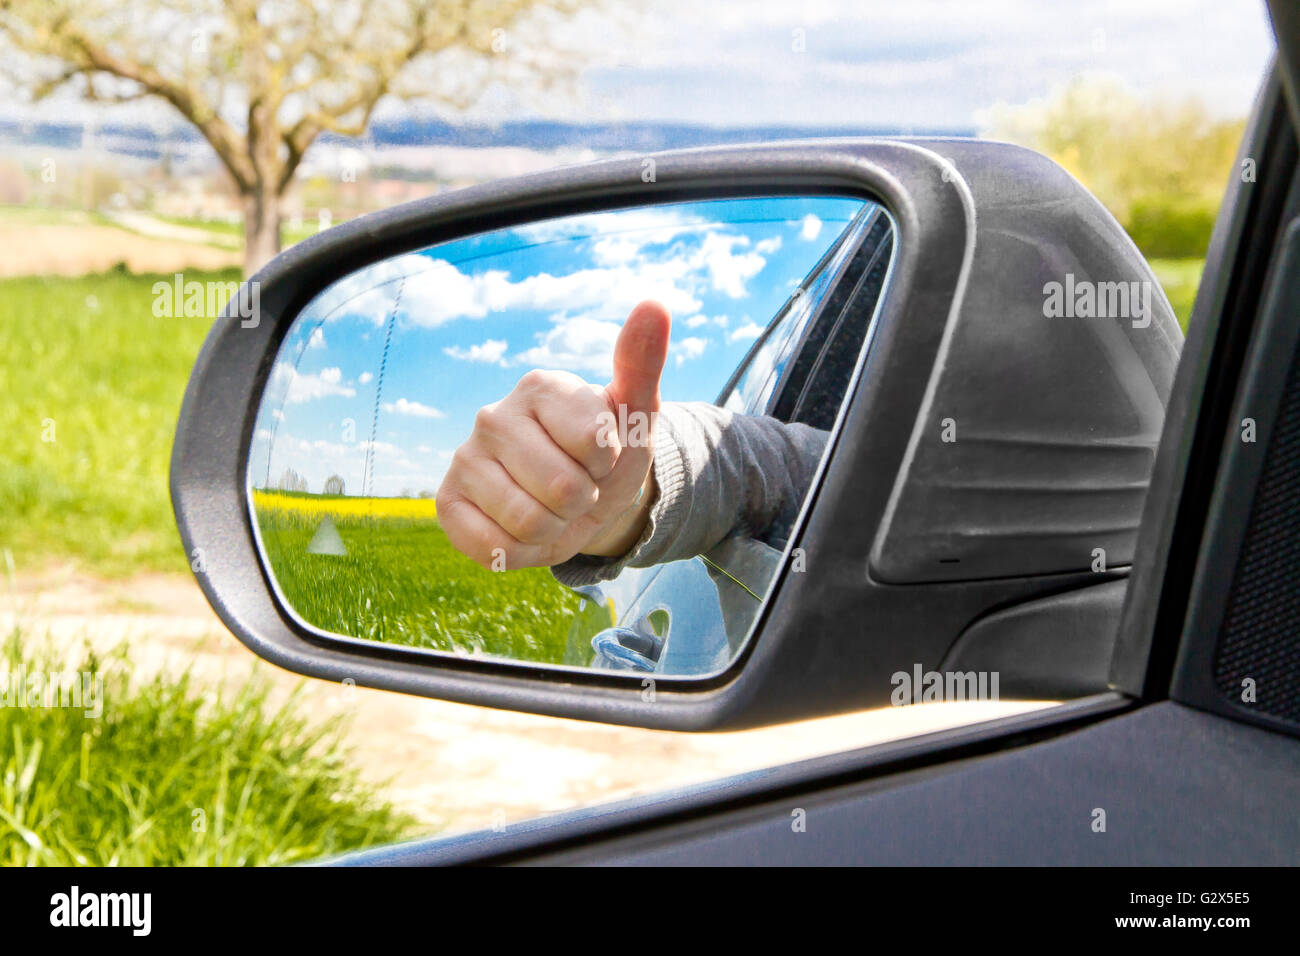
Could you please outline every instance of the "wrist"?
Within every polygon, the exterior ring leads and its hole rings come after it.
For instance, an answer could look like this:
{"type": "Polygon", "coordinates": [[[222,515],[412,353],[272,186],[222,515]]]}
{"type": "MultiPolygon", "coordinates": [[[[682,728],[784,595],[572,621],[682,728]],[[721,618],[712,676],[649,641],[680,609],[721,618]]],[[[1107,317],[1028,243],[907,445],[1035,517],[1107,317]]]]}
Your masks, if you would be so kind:
{"type": "Polygon", "coordinates": [[[606,528],[583,549],[583,553],[601,557],[620,557],[628,552],[641,537],[648,522],[650,512],[657,495],[653,464],[649,469],[635,498],[625,511],[608,524],[606,528]]]}

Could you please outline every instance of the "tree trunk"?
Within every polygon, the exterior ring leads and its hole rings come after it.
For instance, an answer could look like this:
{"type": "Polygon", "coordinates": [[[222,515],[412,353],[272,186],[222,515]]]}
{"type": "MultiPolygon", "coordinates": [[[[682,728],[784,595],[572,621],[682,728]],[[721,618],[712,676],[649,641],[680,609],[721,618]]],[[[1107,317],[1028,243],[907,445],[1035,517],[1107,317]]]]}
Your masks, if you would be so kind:
{"type": "Polygon", "coordinates": [[[242,194],[245,245],[244,254],[244,275],[246,279],[252,276],[280,251],[281,212],[278,198],[272,189],[255,190],[242,194]]]}

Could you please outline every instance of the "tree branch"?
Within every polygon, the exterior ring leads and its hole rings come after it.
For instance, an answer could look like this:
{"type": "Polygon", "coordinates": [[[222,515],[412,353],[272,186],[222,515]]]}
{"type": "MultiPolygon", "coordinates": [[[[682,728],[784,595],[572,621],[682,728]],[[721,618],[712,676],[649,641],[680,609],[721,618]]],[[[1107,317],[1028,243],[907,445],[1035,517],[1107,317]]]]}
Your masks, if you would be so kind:
{"type": "Polygon", "coordinates": [[[48,41],[40,44],[9,27],[5,32],[18,46],[33,53],[60,57],[65,65],[58,75],[33,89],[34,98],[42,98],[78,75],[86,76],[89,98],[107,102],[122,102],[152,94],[162,97],[199,129],[240,187],[244,188],[252,182],[252,169],[244,153],[244,145],[238,132],[216,113],[195,89],[169,79],[154,68],[113,53],[104,45],[93,41],[66,20],[60,19],[50,26],[48,41]],[[138,84],[143,89],[140,94],[101,94],[94,89],[93,78],[96,73],[109,74],[138,84]]]}

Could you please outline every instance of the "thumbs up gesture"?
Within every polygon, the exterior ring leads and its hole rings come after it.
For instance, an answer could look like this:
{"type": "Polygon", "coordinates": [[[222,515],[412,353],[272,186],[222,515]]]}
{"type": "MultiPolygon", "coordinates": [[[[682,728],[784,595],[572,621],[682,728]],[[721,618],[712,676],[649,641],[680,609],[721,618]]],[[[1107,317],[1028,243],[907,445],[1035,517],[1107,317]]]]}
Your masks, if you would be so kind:
{"type": "Polygon", "coordinates": [[[570,372],[529,371],[506,397],[479,410],[471,436],[457,450],[437,494],[437,516],[453,547],[485,567],[511,569],[559,564],[580,553],[602,556],[620,556],[636,543],[644,529],[655,494],[653,470],[655,419],[660,407],[659,383],[667,356],[671,319],[662,304],[647,300],[633,308],[615,345],[613,379],[606,387],[589,384],[570,372]]]}

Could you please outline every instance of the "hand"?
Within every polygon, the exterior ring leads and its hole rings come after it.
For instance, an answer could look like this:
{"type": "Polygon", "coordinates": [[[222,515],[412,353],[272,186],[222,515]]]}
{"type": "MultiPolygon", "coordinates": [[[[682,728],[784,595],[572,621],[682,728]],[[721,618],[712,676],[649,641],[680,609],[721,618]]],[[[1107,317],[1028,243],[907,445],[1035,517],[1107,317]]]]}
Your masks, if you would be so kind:
{"type": "Polygon", "coordinates": [[[511,569],[559,564],[580,553],[619,557],[640,538],[657,491],[653,477],[654,425],[660,407],[659,382],[667,356],[671,319],[660,303],[646,300],[635,307],[625,322],[615,345],[613,382],[602,388],[566,371],[528,371],[508,396],[479,410],[471,436],[457,449],[437,494],[437,516],[453,547],[485,567],[511,569]]]}

